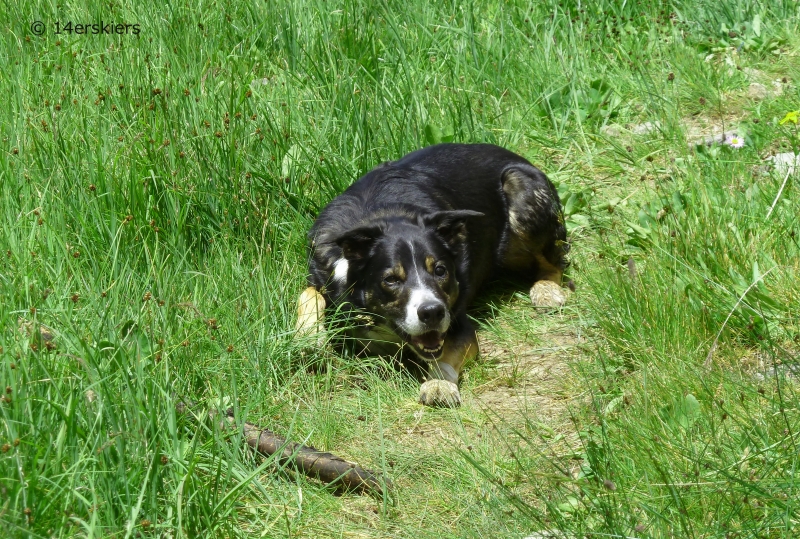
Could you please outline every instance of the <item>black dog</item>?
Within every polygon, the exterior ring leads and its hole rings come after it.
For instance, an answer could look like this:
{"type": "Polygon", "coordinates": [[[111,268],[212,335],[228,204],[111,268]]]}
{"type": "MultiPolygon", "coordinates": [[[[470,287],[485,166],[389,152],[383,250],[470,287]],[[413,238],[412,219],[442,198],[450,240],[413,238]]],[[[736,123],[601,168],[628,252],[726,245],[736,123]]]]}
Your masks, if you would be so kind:
{"type": "Polygon", "coordinates": [[[480,287],[494,271],[505,270],[524,275],[532,281],[531,298],[536,306],[561,307],[566,299],[560,285],[569,247],[557,192],[544,174],[523,158],[500,147],[484,144],[441,144],[412,152],[398,161],[384,163],[365,175],[325,207],[310,231],[309,287],[299,298],[297,330],[304,335],[324,332],[323,311],[327,305],[362,314],[356,318],[368,321],[354,329],[355,336],[370,354],[396,353],[399,347],[427,363],[428,379],[421,387],[420,402],[430,405],[459,405],[460,399],[457,383],[464,360],[477,356],[478,347],[475,331],[465,313],[480,287]]]}

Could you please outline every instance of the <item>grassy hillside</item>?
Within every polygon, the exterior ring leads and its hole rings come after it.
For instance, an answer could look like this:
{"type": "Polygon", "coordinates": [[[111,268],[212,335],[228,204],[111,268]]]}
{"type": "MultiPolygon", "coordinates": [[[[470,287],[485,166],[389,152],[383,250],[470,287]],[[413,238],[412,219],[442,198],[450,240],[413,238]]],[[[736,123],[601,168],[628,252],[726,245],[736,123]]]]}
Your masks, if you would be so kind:
{"type": "Polygon", "coordinates": [[[795,1],[565,1],[390,2],[304,0],[292,2],[108,3],[101,5],[25,1],[0,5],[0,257],[0,489],[0,528],[4,537],[798,537],[798,353],[800,337],[800,200],[796,173],[765,158],[800,150],[796,111],[800,108],[800,5],[795,1]],[[324,204],[373,166],[427,144],[448,141],[498,143],[524,155],[550,175],[562,196],[573,248],[570,276],[578,288],[565,309],[552,315],[533,312],[524,290],[495,287],[474,310],[484,355],[464,373],[461,410],[422,409],[413,379],[386,367],[385,359],[357,360],[325,348],[305,357],[292,333],[295,298],[305,282],[305,233],[324,204]],[[181,398],[208,410],[234,406],[237,416],[388,474],[397,486],[393,500],[334,493],[243,449],[239,434],[176,413],[181,398]],[[77,24],[139,24],[138,35],[77,34],[77,24]],[[733,130],[745,146],[705,142],[733,130]]]}

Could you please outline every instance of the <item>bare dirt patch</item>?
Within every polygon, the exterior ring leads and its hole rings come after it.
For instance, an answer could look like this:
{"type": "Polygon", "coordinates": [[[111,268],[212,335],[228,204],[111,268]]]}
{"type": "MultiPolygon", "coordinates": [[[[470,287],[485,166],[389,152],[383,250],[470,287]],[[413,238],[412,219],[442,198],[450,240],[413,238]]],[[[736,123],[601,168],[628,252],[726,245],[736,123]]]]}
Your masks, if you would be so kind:
{"type": "Polygon", "coordinates": [[[461,386],[463,404],[459,409],[451,410],[424,407],[410,401],[399,409],[388,424],[384,434],[392,443],[426,453],[435,453],[445,447],[465,448],[474,443],[487,443],[498,448],[507,442],[506,433],[525,424],[538,425],[554,434],[558,433],[571,441],[575,435],[570,418],[570,412],[584,396],[582,391],[576,390],[578,383],[574,365],[585,353],[582,348],[587,338],[580,333],[575,317],[565,314],[536,312],[526,298],[507,303],[498,315],[490,320],[491,326],[478,331],[480,358],[466,369],[461,386]]]}
{"type": "MultiPolygon", "coordinates": [[[[483,361],[491,363],[496,374],[491,380],[471,389],[471,395],[475,402],[469,404],[488,409],[493,413],[507,420],[511,420],[522,413],[557,429],[567,423],[569,406],[577,397],[572,389],[574,385],[574,376],[571,364],[580,353],[579,348],[586,340],[578,333],[570,320],[553,321],[549,320],[543,323],[541,329],[523,341],[501,339],[487,331],[481,331],[478,335],[483,361]]],[[[537,317],[544,317],[549,315],[531,313],[537,317]]]]}

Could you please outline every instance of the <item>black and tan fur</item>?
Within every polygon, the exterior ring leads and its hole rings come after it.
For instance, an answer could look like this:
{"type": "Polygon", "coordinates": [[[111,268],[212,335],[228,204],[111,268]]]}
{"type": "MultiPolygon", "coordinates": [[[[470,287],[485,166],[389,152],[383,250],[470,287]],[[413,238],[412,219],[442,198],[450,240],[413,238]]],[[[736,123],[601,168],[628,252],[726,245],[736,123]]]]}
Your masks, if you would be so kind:
{"type": "Polygon", "coordinates": [[[532,281],[531,298],[535,305],[560,306],[566,297],[560,287],[568,246],[558,195],[546,176],[522,157],[500,147],[483,144],[440,144],[410,153],[398,161],[383,163],[361,178],[324,208],[310,231],[309,285],[298,301],[298,331],[302,334],[322,334],[325,307],[359,313],[366,322],[353,330],[369,354],[397,353],[398,348],[427,364],[427,381],[421,386],[420,401],[426,404],[457,405],[460,401],[457,382],[464,361],[478,355],[478,345],[474,329],[465,312],[489,276],[511,271],[532,281]]]}

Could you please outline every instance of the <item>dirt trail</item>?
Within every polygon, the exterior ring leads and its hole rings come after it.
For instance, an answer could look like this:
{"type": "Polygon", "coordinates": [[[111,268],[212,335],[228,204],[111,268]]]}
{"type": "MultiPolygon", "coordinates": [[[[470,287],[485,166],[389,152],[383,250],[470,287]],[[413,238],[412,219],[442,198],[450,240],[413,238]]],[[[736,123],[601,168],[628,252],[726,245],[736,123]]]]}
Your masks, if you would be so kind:
{"type": "MultiPolygon", "coordinates": [[[[478,334],[482,355],[482,361],[490,364],[497,375],[485,383],[472,389],[470,397],[475,399],[478,406],[489,408],[495,413],[508,419],[520,412],[530,415],[554,428],[568,420],[567,408],[576,397],[569,389],[572,384],[574,375],[570,364],[580,352],[579,346],[585,342],[585,337],[579,335],[570,319],[558,322],[546,321],[531,341],[511,342],[501,342],[489,332],[482,331],[478,334]]],[[[546,315],[531,313],[531,316],[541,317],[546,315]]]]}
{"type": "Polygon", "coordinates": [[[538,313],[525,298],[502,302],[503,306],[495,315],[477,314],[476,318],[487,325],[478,331],[480,358],[465,369],[461,385],[463,403],[456,416],[416,405],[413,414],[400,417],[387,434],[392,439],[406,447],[424,447],[429,451],[441,444],[462,446],[481,432],[501,443],[506,433],[526,423],[538,425],[547,430],[564,435],[565,439],[574,440],[575,435],[569,414],[585,396],[578,386],[574,365],[585,352],[582,348],[586,341],[579,328],[576,318],[568,313],[571,308],[569,303],[564,313],[538,313]],[[454,427],[454,418],[461,426],[454,427]]]}

